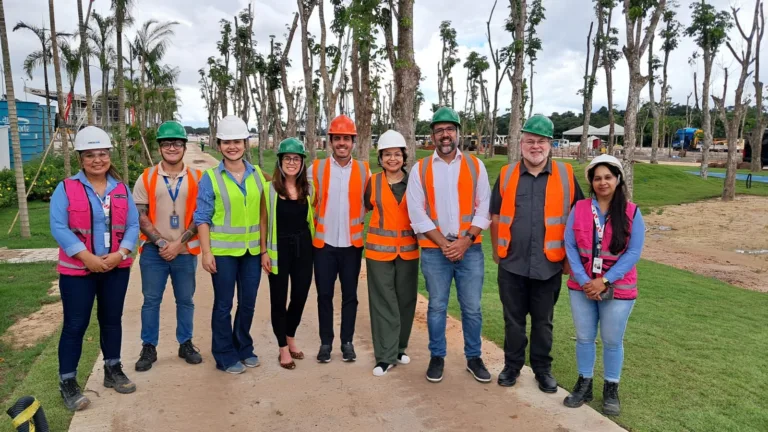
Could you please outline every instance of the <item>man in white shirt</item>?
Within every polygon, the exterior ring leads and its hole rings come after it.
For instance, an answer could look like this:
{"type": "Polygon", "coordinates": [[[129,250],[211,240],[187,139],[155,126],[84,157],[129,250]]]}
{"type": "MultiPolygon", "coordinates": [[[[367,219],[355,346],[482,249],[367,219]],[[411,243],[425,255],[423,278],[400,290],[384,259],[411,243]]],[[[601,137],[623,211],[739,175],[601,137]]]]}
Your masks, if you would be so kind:
{"type": "Polygon", "coordinates": [[[336,280],[340,280],[342,293],[341,348],[343,361],[350,362],[356,359],[353,341],[358,302],[357,291],[363,248],[363,230],[365,218],[364,193],[370,174],[368,163],[352,159],[351,153],[355,143],[356,129],[354,122],[348,116],[340,115],[331,121],[328,131],[331,156],[323,160],[315,160],[309,172],[309,182],[313,185],[315,193],[315,220],[316,232],[313,240],[315,281],[317,289],[319,328],[321,345],[316,361],[322,363],[331,362],[331,350],[334,337],[333,318],[333,299],[336,280]]]}
{"type": "Polygon", "coordinates": [[[445,328],[451,283],[455,281],[462,317],[467,369],[478,382],[489,383],[491,376],[481,358],[481,331],[482,325],[481,298],[484,276],[484,258],[480,234],[490,226],[489,214],[490,188],[487,172],[482,162],[473,156],[458,151],[461,122],[458,115],[452,108],[442,107],[435,112],[431,123],[432,139],[436,146],[436,152],[415,165],[407,187],[408,208],[412,226],[418,237],[421,248],[421,265],[429,295],[428,324],[431,359],[426,375],[429,382],[439,382],[443,379],[444,358],[446,354],[445,328]]]}

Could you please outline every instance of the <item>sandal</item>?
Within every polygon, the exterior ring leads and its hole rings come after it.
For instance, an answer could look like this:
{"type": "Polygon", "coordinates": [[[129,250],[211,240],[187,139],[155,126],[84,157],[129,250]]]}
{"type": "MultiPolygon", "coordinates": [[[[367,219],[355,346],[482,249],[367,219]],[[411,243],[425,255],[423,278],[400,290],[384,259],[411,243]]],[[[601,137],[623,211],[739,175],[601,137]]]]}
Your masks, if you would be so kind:
{"type": "Polygon", "coordinates": [[[290,363],[285,364],[280,361],[280,353],[278,356],[278,361],[281,367],[288,370],[292,370],[295,369],[296,365],[295,362],[291,361],[290,363]]]}
{"type": "Polygon", "coordinates": [[[304,354],[302,351],[294,352],[293,351],[289,351],[292,358],[295,359],[301,360],[304,359],[304,354]]]}

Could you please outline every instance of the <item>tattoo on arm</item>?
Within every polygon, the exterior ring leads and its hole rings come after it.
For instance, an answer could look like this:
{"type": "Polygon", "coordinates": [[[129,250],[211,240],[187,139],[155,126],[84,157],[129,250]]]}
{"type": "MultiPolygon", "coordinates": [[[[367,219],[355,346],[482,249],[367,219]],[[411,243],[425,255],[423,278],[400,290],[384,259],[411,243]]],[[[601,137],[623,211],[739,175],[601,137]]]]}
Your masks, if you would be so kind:
{"type": "Polygon", "coordinates": [[[198,233],[198,229],[194,221],[192,221],[186,231],[182,234],[181,239],[180,238],[181,243],[185,243],[187,242],[198,233]]]}
{"type": "Polygon", "coordinates": [[[137,208],[139,212],[139,217],[140,229],[143,234],[147,236],[150,242],[155,243],[161,239],[162,237],[158,230],[154,226],[150,220],[148,214],[148,205],[138,204],[137,208]]]}

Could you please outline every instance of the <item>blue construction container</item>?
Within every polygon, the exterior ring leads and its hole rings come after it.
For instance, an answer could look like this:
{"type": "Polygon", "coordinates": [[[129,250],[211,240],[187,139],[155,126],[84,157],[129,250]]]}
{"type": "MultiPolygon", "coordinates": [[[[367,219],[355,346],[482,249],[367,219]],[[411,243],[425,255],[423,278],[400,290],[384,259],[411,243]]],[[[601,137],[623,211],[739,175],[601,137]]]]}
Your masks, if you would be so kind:
{"type": "MultiPolygon", "coordinates": [[[[44,152],[46,146],[50,140],[51,134],[48,128],[47,117],[48,119],[47,106],[32,102],[25,102],[16,100],[16,104],[19,123],[19,130],[22,155],[22,161],[26,162],[33,159],[44,152]]],[[[8,108],[7,101],[4,100],[0,102],[0,125],[9,125],[8,108]]],[[[11,161],[11,165],[13,165],[13,151],[10,147],[11,161]]],[[[52,106],[50,115],[55,115],[56,111],[52,106]]],[[[10,144],[10,129],[8,129],[10,144]]]]}

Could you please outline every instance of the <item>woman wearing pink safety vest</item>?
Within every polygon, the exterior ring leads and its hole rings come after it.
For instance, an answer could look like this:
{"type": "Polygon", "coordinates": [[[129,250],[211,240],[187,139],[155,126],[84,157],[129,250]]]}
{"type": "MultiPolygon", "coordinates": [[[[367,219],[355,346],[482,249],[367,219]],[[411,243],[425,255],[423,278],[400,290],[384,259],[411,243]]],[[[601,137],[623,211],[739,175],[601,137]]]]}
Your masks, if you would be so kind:
{"type": "Polygon", "coordinates": [[[593,374],[596,355],[596,338],[599,325],[603,351],[604,370],[603,411],[605,415],[620,415],[618,388],[624,358],[623,339],[629,317],[635,303],[638,279],[636,266],[643,248],[645,229],[642,217],[636,205],[627,201],[623,167],[619,160],[609,155],[602,155],[593,159],[585,170],[591,193],[589,198],[578,201],[569,215],[565,236],[566,253],[571,269],[570,278],[567,283],[573,320],[576,332],[576,357],[579,376],[572,392],[564,401],[565,406],[576,408],[593,399],[593,374]]]}
{"type": "Polygon", "coordinates": [[[104,386],[120,393],[133,393],[137,387],[123,373],[120,359],[122,336],[122,314],[132,260],[130,253],[135,249],[139,232],[139,217],[129,189],[121,180],[110,160],[111,141],[108,134],[97,127],[86,127],[76,135],[75,144],[82,170],[59,184],[51,198],[50,215],[51,231],[59,246],[58,271],[60,275],[59,284],[64,312],[62,332],[59,343],[59,356],[60,393],[67,408],[73,411],[84,409],[90,402],[82,393],[76,379],[78,363],[81,355],[83,338],[88,327],[94,302],[97,298],[97,315],[99,320],[101,349],[105,360],[104,371],[104,386]]]}

